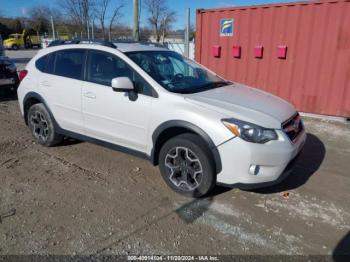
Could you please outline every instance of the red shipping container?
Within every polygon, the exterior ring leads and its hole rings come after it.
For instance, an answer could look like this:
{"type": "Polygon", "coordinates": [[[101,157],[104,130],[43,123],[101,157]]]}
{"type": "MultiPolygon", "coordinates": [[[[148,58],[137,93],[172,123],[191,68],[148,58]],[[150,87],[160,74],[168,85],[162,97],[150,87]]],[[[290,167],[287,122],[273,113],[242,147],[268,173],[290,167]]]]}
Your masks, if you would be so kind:
{"type": "Polygon", "coordinates": [[[267,91],[281,97],[294,104],[299,111],[329,115],[350,117],[350,0],[324,0],[307,2],[285,3],[268,5],[201,10],[197,10],[196,29],[196,60],[229,80],[247,84],[267,91]],[[257,44],[264,46],[263,59],[257,59],[252,55],[242,55],[240,59],[233,59],[232,54],[232,47],[238,43],[245,50],[253,50],[257,44]],[[286,59],[279,59],[276,49],[281,44],[287,46],[286,59]],[[221,45],[221,57],[214,59],[211,54],[212,45],[221,45]],[[225,21],[225,28],[222,27],[222,21],[225,21]]]}

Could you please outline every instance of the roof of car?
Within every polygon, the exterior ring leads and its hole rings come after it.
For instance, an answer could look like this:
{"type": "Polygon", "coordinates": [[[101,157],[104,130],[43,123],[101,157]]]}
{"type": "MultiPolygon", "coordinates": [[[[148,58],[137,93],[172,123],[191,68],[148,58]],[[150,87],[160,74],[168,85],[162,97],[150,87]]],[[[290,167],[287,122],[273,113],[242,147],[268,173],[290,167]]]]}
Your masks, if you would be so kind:
{"type": "Polygon", "coordinates": [[[113,43],[117,48],[119,50],[124,53],[126,52],[145,51],[164,51],[169,50],[164,47],[159,46],[158,44],[146,43],[148,44],[138,43],[113,43]]]}

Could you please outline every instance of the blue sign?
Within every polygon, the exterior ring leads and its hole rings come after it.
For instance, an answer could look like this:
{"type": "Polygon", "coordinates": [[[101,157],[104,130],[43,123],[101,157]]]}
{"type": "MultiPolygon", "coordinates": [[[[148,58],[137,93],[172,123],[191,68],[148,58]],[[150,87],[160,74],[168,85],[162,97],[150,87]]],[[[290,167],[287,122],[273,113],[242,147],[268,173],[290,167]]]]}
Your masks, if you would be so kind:
{"type": "Polygon", "coordinates": [[[220,22],[220,36],[233,36],[234,26],[234,20],[232,19],[221,19],[220,22]]]}

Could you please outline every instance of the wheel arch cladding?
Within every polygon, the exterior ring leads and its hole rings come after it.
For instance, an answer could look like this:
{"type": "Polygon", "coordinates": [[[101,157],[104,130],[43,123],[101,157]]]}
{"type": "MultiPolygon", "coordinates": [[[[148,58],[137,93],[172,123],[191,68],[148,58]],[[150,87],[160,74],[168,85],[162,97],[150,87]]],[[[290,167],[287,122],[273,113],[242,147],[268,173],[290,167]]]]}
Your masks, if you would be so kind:
{"type": "MultiPolygon", "coordinates": [[[[51,117],[52,117],[52,115],[51,111],[47,105],[44,99],[38,94],[34,92],[30,92],[24,97],[23,101],[24,119],[27,126],[28,124],[28,122],[27,115],[30,108],[32,106],[39,103],[43,103],[51,117]]],[[[55,120],[54,123],[55,124],[56,124],[55,120]]]]}
{"type": "Polygon", "coordinates": [[[31,106],[36,105],[34,104],[42,103],[42,99],[38,94],[34,93],[31,92],[26,95],[23,101],[23,105],[24,115],[25,124],[28,125],[28,112],[31,106]]]}
{"type": "Polygon", "coordinates": [[[151,155],[151,160],[154,165],[158,165],[159,152],[164,143],[173,137],[185,133],[192,133],[198,135],[209,148],[213,158],[215,165],[216,174],[220,173],[222,169],[221,158],[218,150],[211,138],[208,135],[208,134],[199,127],[189,122],[181,120],[170,120],[159,125],[153,133],[152,138],[153,143],[153,147],[151,155]]]}

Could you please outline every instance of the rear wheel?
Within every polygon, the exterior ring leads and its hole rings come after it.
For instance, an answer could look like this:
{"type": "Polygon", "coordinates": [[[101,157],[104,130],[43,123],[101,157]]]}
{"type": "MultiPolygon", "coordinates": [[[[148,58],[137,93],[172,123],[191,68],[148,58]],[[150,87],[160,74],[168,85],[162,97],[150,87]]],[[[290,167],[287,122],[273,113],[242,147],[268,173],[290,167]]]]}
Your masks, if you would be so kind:
{"type": "Polygon", "coordinates": [[[48,147],[56,145],[63,141],[63,136],[57,133],[54,126],[53,121],[44,105],[41,103],[32,105],[28,112],[28,125],[31,131],[34,138],[37,143],[48,147]]]}
{"type": "Polygon", "coordinates": [[[167,185],[175,191],[183,195],[193,197],[201,197],[209,193],[214,187],[216,183],[215,166],[210,151],[200,137],[194,134],[182,134],[171,139],[164,144],[160,151],[159,158],[159,163],[161,174],[167,185]]]}
{"type": "Polygon", "coordinates": [[[18,46],[17,45],[13,45],[12,48],[14,50],[18,50],[18,46]]]}

